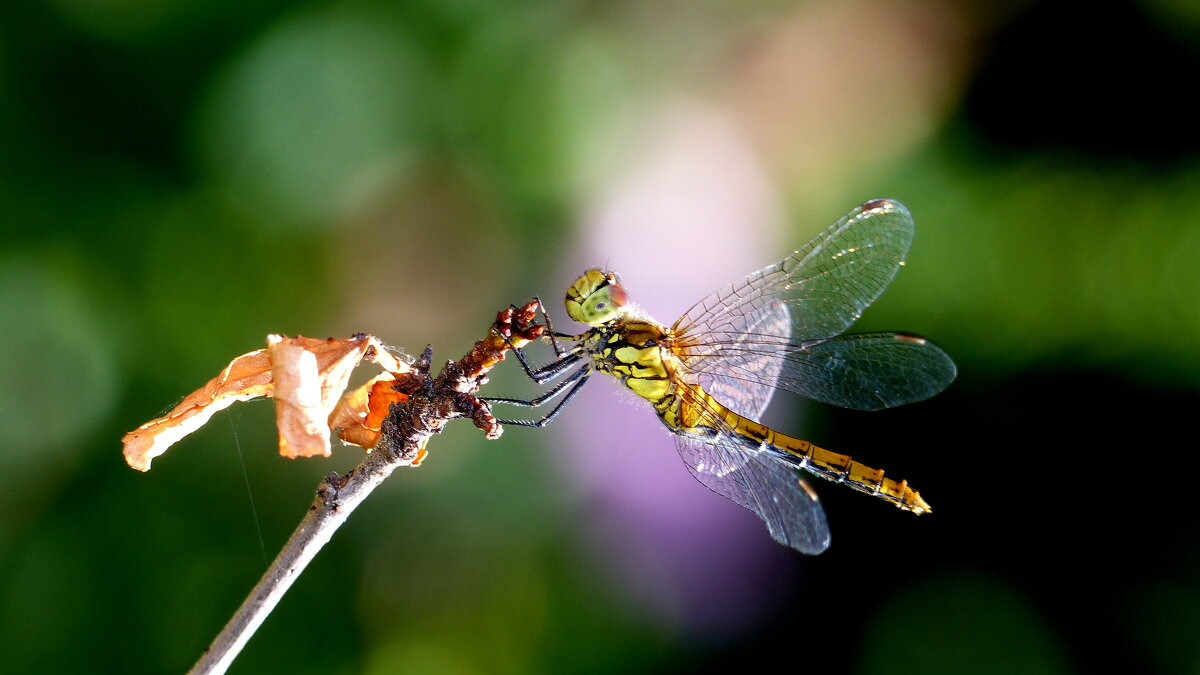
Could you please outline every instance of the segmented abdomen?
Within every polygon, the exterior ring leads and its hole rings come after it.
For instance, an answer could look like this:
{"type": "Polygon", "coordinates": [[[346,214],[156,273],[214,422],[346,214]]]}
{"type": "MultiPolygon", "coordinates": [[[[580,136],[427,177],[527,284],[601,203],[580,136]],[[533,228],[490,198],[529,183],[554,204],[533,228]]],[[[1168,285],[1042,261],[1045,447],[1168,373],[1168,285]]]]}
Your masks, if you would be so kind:
{"type": "Polygon", "coordinates": [[[898,481],[885,477],[883,470],[870,467],[847,456],[832,452],[806,441],[783,434],[729,410],[696,385],[689,385],[687,400],[675,396],[671,404],[660,403],[656,408],[665,422],[679,433],[706,435],[717,433],[735,434],[744,444],[752,448],[768,446],[780,453],[781,458],[793,465],[831,481],[844,484],[858,491],[887,500],[900,508],[919,514],[931,512],[931,507],[903,480],[898,481]],[[723,424],[712,421],[715,416],[719,416],[723,424]]]}

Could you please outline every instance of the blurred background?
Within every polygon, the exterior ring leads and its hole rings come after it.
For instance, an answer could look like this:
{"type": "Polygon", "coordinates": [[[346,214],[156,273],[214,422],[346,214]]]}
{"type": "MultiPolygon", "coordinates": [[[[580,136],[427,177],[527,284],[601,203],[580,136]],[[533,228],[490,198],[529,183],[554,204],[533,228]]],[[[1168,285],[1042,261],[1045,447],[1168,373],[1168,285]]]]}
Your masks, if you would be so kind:
{"type": "MultiPolygon", "coordinates": [[[[879,413],[850,412],[779,395],[769,417],[780,428],[908,479],[935,508],[920,519],[838,486],[818,483],[834,536],[829,552],[810,559],[772,542],[759,520],[692,481],[649,407],[598,381],[549,430],[512,429],[492,443],[467,424],[450,425],[420,469],[398,472],[350,519],[252,640],[232,672],[437,673],[719,672],[778,663],[793,673],[1200,672],[1200,536],[1195,432],[1185,422],[1200,402],[1200,126],[1187,96],[1200,79],[1200,4],[1186,0],[1127,0],[1094,4],[933,0],[617,2],[106,0],[14,0],[0,5],[0,424],[0,669],[13,672],[183,672],[208,645],[304,514],[320,477],[355,466],[362,451],[340,447],[333,458],[289,461],[277,457],[271,402],[238,404],[139,474],[121,461],[121,434],[165,411],[271,332],[322,336],[369,332],[413,355],[433,343],[436,360],[459,358],[502,308],[540,294],[563,329],[562,291],[586,265],[616,268],[637,301],[667,324],[714,288],[784,256],[864,199],[894,197],[913,210],[918,234],[906,268],[858,326],[916,332],[937,341],[959,364],[959,380],[936,399],[879,413]]],[[[530,393],[515,364],[504,364],[484,393],[530,393]]]]}

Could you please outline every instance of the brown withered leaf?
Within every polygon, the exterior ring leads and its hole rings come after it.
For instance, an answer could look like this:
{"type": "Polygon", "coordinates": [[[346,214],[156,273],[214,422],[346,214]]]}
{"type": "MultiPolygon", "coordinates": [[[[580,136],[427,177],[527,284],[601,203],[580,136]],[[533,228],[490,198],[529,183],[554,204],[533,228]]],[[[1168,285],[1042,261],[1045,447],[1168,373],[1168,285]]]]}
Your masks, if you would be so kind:
{"type": "MultiPolygon", "coordinates": [[[[131,468],[148,471],[152,461],[178,440],[202,426],[217,412],[239,401],[272,396],[276,397],[277,423],[280,433],[280,453],[287,457],[330,455],[329,433],[333,417],[353,369],[365,358],[394,373],[407,372],[408,366],[393,355],[374,337],[362,335],[346,339],[319,339],[270,335],[268,347],[236,357],[216,378],[188,396],[168,414],[143,425],[123,437],[124,455],[131,468]]],[[[371,448],[378,437],[378,421],[373,430],[365,425],[372,422],[369,408],[365,414],[337,419],[346,442],[371,441],[371,448]]],[[[369,388],[363,405],[382,404],[385,416],[388,402],[384,393],[372,402],[369,388]]],[[[395,379],[385,373],[371,383],[395,379]]]]}
{"type": "Polygon", "coordinates": [[[329,428],[338,430],[338,436],[344,442],[372,449],[377,442],[383,417],[387,414],[389,404],[393,402],[401,402],[408,399],[407,395],[397,392],[392,388],[395,378],[391,373],[383,373],[360,387],[344,395],[328,419],[329,428]]]}
{"type": "Polygon", "coordinates": [[[269,335],[267,351],[270,357],[275,390],[277,427],[280,434],[280,453],[286,457],[328,456],[331,452],[328,419],[342,392],[346,389],[351,372],[366,352],[366,340],[352,341],[347,345],[345,341],[321,340],[301,337],[287,338],[277,335],[269,335]]]}

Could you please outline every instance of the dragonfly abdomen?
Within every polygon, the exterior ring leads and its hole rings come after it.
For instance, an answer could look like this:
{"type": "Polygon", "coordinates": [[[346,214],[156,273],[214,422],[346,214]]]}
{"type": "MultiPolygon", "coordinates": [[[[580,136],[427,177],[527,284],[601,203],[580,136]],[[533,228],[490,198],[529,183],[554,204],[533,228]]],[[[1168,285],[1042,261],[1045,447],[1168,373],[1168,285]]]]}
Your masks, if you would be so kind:
{"type": "Polygon", "coordinates": [[[916,491],[910,488],[905,480],[898,481],[885,477],[883,470],[870,467],[855,460],[848,456],[832,452],[804,440],[789,436],[725,409],[723,414],[730,427],[746,441],[757,446],[769,446],[779,452],[782,459],[832,482],[844,484],[858,491],[887,500],[902,509],[919,514],[931,512],[931,508],[916,491]]]}

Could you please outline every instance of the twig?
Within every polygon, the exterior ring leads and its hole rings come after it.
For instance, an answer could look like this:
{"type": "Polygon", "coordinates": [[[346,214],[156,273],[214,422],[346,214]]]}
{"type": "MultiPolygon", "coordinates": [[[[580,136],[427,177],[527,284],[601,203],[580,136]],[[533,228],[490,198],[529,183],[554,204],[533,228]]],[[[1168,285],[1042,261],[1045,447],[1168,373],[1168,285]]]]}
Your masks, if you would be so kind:
{"type": "Polygon", "coordinates": [[[405,403],[393,404],[381,428],[380,441],[361,463],[343,478],[331,473],[319,486],[313,504],[272,564],[213,642],[189,672],[198,674],[225,673],[247,642],[304,569],[361,502],[398,467],[415,465],[423,455],[429,437],[440,432],[449,420],[467,416],[491,439],[499,438],[503,429],[491,414],[489,406],[473,394],[487,379],[486,374],[503,359],[506,351],[541,337],[545,328],[533,322],[539,306],[535,300],[520,308],[510,308],[500,312],[487,337],[479,341],[459,362],[448,362],[435,379],[428,374],[433,351],[428,347],[411,372],[399,375],[394,389],[409,396],[405,403]]]}

